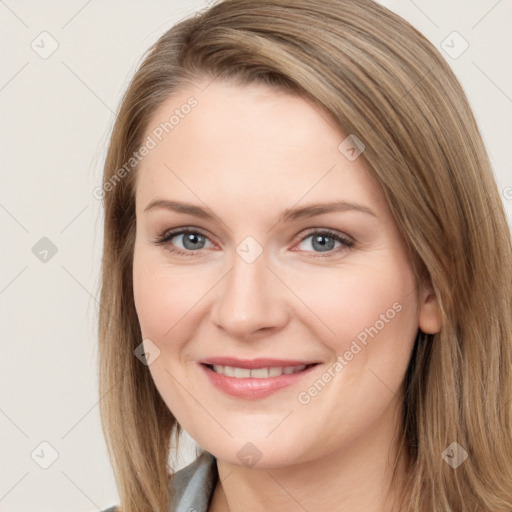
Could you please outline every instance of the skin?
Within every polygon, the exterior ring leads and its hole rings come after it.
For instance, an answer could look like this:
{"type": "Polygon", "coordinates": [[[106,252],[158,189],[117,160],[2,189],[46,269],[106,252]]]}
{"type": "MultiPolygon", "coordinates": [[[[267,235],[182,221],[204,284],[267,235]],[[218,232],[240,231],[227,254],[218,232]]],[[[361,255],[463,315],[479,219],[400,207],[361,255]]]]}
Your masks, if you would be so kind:
{"type": "Polygon", "coordinates": [[[431,334],[440,330],[439,309],[431,288],[416,282],[405,248],[381,190],[368,171],[363,157],[350,161],[337,148],[346,137],[317,106],[297,96],[260,85],[240,85],[221,81],[197,83],[171,96],[155,114],[148,126],[147,135],[193,95],[199,103],[142,161],[137,175],[136,196],[137,225],[133,271],[135,302],[143,336],[161,351],[149,368],[157,388],[178,421],[194,440],[216,457],[220,477],[209,511],[290,511],[294,510],[379,511],[391,510],[392,493],[386,502],[402,406],[401,387],[418,329],[431,334]],[[298,383],[257,401],[229,396],[212,386],[197,363],[211,356],[268,357],[321,362],[312,373],[298,383]],[[372,326],[397,302],[402,309],[380,329],[307,405],[297,398],[325,373],[365,328],[372,326]],[[284,209],[341,200],[367,206],[376,216],[354,210],[333,212],[292,221],[278,221],[284,209]],[[208,208],[216,217],[208,220],[164,209],[143,210],[156,198],[180,201],[208,208]],[[153,242],[163,231],[181,227],[196,228],[207,237],[185,247],[183,234],[160,246],[153,242]],[[351,249],[329,239],[328,251],[322,252],[311,235],[324,228],[356,240],[351,249]],[[250,264],[236,253],[237,246],[250,235],[264,251],[250,264]],[[254,466],[246,466],[236,454],[248,441],[257,447],[262,456],[254,466]],[[169,246],[191,253],[185,256],[170,252],[169,246]]]}

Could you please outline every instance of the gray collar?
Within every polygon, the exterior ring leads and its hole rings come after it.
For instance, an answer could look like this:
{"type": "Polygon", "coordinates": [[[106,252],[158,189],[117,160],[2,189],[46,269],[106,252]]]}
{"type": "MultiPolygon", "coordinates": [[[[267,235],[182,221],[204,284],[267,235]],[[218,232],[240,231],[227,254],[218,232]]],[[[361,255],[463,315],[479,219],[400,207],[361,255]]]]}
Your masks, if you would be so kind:
{"type": "Polygon", "coordinates": [[[204,449],[192,463],[176,472],[172,479],[172,483],[174,491],[174,499],[171,507],[170,512],[190,512],[192,509],[195,512],[207,512],[216,485],[218,480],[218,475],[215,457],[204,449]]]}

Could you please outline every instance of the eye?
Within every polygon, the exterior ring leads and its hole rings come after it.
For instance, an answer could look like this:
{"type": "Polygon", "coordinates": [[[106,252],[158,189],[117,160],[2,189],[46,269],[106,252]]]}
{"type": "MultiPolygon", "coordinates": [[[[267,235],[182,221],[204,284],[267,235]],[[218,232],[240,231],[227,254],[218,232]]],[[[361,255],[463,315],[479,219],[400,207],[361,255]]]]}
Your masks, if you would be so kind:
{"type": "MultiPolygon", "coordinates": [[[[190,256],[195,256],[199,254],[194,254],[208,247],[206,243],[213,245],[206,235],[194,228],[180,228],[175,230],[167,231],[158,236],[154,243],[157,245],[163,245],[168,250],[179,255],[190,256]],[[179,244],[177,248],[176,243],[179,244]]],[[[317,229],[304,236],[299,239],[299,245],[303,244],[307,247],[299,250],[302,252],[310,252],[327,253],[326,256],[319,255],[313,257],[330,257],[340,252],[355,246],[354,240],[337,232],[326,229],[319,230],[317,229]],[[308,239],[312,239],[309,243],[305,243],[308,239]],[[310,251],[307,246],[314,250],[310,251]],[[338,247],[334,246],[338,243],[338,247]]]]}
{"type": "Polygon", "coordinates": [[[326,256],[313,256],[316,257],[329,257],[347,249],[354,247],[355,243],[352,239],[331,230],[316,230],[301,238],[299,242],[306,246],[306,252],[309,252],[308,247],[313,249],[313,252],[328,253],[326,256]],[[334,247],[337,242],[339,244],[337,248],[334,247]]]}
{"type": "Polygon", "coordinates": [[[182,229],[171,231],[166,231],[155,240],[156,245],[164,245],[167,250],[181,255],[190,256],[194,256],[193,252],[197,252],[197,251],[205,248],[205,242],[209,240],[207,236],[194,229],[188,229],[180,228],[182,229]],[[175,238],[181,245],[181,247],[176,247],[172,241],[175,238]]]}

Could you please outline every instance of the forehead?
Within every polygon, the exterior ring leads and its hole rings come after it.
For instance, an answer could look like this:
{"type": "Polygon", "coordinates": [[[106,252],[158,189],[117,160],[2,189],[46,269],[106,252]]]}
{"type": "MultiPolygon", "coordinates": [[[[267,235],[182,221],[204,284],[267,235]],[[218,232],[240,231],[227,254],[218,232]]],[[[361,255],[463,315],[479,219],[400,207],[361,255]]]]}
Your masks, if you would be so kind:
{"type": "Polygon", "coordinates": [[[343,135],[321,109],[310,101],[295,94],[290,94],[262,84],[240,85],[223,81],[214,81],[213,83],[197,84],[172,95],[156,112],[148,124],[147,134],[163,129],[161,137],[156,133],[157,138],[163,139],[154,152],[155,156],[165,151],[166,142],[173,145],[173,151],[179,151],[184,146],[196,145],[209,153],[216,153],[220,148],[229,150],[223,156],[237,158],[256,153],[261,160],[265,155],[260,149],[265,148],[266,152],[293,149],[287,156],[292,159],[300,153],[317,153],[333,152],[343,135]],[[195,107],[186,107],[191,103],[195,103],[195,107]]]}
{"type": "Polygon", "coordinates": [[[194,195],[214,199],[222,193],[224,203],[233,198],[270,205],[269,196],[276,207],[282,201],[293,204],[306,194],[308,200],[336,200],[348,195],[352,198],[365,199],[374,203],[382,200],[362,158],[351,161],[340,151],[339,146],[347,137],[317,105],[299,96],[260,84],[240,85],[218,81],[209,84],[199,83],[182,90],[172,96],[157,110],[148,124],[146,135],[154,141],[154,147],[139,165],[137,180],[137,201],[147,203],[156,196],[168,192],[174,196],[184,194],[191,200],[194,195]]]}

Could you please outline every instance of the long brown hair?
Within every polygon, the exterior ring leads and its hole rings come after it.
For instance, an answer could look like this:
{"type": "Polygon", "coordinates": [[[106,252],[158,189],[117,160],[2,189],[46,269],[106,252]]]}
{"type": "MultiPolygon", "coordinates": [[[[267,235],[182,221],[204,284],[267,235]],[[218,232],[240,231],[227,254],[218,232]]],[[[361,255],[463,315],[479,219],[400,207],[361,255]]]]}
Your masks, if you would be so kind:
{"type": "Polygon", "coordinates": [[[104,170],[103,197],[105,216],[99,330],[100,402],[103,429],[118,486],[122,512],[168,511],[172,471],[167,459],[179,440],[180,428],[155,387],[147,367],[133,355],[142,340],[133,298],[132,271],[136,220],[135,203],[136,151],[141,147],[150,116],[169,96],[199,78],[231,80],[241,84],[259,82],[306,97],[320,105],[344,133],[355,134],[367,147],[362,155],[385,194],[395,221],[407,245],[418,280],[427,279],[435,291],[442,315],[442,330],[433,336],[419,332],[404,383],[405,392],[399,457],[405,454],[411,462],[403,494],[404,509],[416,512],[512,510],[512,252],[510,231],[483,141],[463,89],[438,50],[410,24],[372,0],[226,0],[175,25],[160,38],[148,52],[126,91],[114,126],[104,170]],[[453,446],[469,457],[456,469],[442,458],[453,446]]]}

